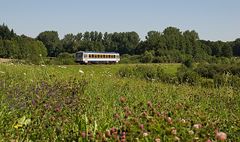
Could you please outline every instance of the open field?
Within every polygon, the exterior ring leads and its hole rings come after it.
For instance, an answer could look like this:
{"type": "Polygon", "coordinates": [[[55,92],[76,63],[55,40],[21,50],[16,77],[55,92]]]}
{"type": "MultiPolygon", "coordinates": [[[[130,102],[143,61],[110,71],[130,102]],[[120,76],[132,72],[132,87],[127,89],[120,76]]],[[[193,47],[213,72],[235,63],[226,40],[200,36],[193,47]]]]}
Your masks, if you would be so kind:
{"type": "MultiPolygon", "coordinates": [[[[0,140],[5,141],[156,141],[160,139],[162,141],[216,141],[217,137],[215,132],[217,129],[227,134],[227,141],[240,141],[240,96],[239,91],[230,87],[214,88],[206,88],[198,86],[192,86],[185,84],[168,84],[156,81],[149,81],[138,78],[126,78],[118,76],[118,70],[127,65],[120,64],[116,65],[97,65],[57,66],[43,66],[11,64],[0,64],[0,140]]],[[[179,64],[151,64],[143,66],[161,66],[165,72],[174,75],[176,74],[179,64]]]]}

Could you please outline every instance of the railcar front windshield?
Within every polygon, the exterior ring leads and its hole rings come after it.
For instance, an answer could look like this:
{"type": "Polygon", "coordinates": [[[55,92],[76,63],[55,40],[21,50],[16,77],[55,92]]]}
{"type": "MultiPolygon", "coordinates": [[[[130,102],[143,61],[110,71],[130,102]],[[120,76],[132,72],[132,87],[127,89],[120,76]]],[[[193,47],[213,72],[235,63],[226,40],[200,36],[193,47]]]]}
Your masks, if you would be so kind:
{"type": "Polygon", "coordinates": [[[78,58],[82,58],[83,57],[83,53],[77,53],[76,56],[78,58]]]}

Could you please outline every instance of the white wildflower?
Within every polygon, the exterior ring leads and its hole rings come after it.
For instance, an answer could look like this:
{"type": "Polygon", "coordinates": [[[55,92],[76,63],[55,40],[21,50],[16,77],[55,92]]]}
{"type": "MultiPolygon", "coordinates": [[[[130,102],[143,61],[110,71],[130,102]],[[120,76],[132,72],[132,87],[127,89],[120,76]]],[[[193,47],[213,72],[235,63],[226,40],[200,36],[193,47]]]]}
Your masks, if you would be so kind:
{"type": "Polygon", "coordinates": [[[0,73],[5,74],[5,72],[1,71],[0,72],[0,73]]]}
{"type": "Polygon", "coordinates": [[[148,134],[149,133],[145,132],[143,134],[144,137],[148,136],[148,134]]]}
{"type": "Polygon", "coordinates": [[[57,67],[66,69],[68,67],[64,66],[59,66],[57,67]]]}
{"type": "Polygon", "coordinates": [[[81,69],[80,70],[79,68],[79,73],[85,74],[84,73],[81,69]]]}
{"type": "Polygon", "coordinates": [[[199,129],[203,126],[200,124],[195,124],[194,123],[193,128],[198,129],[199,129]]]}
{"type": "Polygon", "coordinates": [[[177,133],[177,131],[175,127],[172,127],[171,129],[171,133],[174,135],[178,134],[177,133]]]}
{"type": "Polygon", "coordinates": [[[199,137],[195,137],[194,140],[199,140],[199,137]]]}
{"type": "Polygon", "coordinates": [[[185,119],[181,119],[180,122],[185,124],[186,122],[186,120],[185,119]]]}
{"type": "Polygon", "coordinates": [[[191,135],[195,134],[194,133],[194,131],[191,130],[187,132],[190,134],[191,135]]]}
{"type": "Polygon", "coordinates": [[[160,138],[156,138],[155,141],[156,142],[161,142],[160,138]]]}

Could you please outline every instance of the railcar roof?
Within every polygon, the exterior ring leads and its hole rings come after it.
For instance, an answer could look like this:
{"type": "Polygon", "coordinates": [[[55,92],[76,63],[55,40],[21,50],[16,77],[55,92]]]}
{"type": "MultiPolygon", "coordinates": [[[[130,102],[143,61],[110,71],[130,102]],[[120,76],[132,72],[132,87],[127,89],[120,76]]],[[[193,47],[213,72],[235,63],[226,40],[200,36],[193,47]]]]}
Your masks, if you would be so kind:
{"type": "Polygon", "coordinates": [[[75,53],[82,53],[80,52],[86,53],[90,53],[101,54],[105,53],[103,54],[120,54],[116,52],[101,52],[87,51],[79,51],[75,53]]]}

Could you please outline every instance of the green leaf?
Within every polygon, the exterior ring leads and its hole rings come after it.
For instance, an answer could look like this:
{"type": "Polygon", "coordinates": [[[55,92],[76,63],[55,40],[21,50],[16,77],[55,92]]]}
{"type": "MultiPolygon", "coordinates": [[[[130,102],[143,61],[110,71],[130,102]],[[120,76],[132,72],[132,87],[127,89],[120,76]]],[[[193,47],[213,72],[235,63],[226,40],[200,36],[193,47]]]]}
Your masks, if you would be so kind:
{"type": "Polygon", "coordinates": [[[24,125],[24,123],[26,119],[26,117],[24,116],[18,120],[18,124],[23,125],[24,125]]]}

